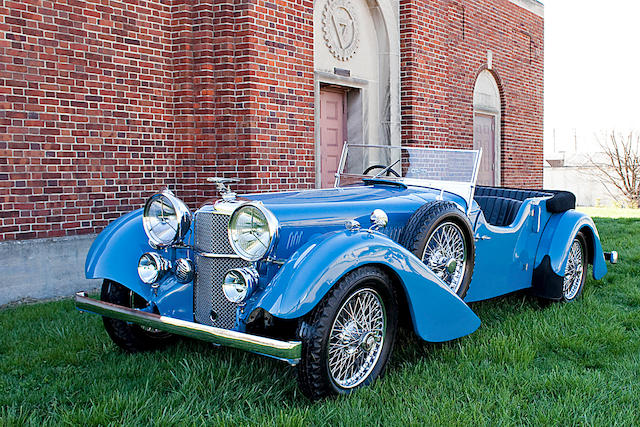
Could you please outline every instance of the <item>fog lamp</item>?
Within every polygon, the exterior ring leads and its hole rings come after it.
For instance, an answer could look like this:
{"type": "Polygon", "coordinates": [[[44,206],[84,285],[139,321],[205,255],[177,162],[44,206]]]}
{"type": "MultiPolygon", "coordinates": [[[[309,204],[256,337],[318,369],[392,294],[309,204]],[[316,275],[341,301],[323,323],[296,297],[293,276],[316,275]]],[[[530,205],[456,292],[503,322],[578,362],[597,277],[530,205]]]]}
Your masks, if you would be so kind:
{"type": "Polygon", "coordinates": [[[225,297],[232,303],[239,303],[245,301],[250,296],[258,282],[258,273],[253,267],[247,267],[243,268],[229,270],[226,274],[222,286],[225,297]]]}
{"type": "Polygon", "coordinates": [[[170,268],[170,263],[166,260],[156,253],[149,252],[142,255],[139,260],[138,267],[138,274],[143,283],[152,284],[158,281],[170,268]]]}

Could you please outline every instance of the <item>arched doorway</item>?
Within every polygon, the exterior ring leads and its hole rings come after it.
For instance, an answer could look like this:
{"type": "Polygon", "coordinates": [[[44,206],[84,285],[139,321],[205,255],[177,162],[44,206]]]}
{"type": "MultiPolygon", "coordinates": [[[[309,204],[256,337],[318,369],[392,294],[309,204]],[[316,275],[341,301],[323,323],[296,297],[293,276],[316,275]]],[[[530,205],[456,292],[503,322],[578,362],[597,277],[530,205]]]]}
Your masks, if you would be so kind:
{"type": "Polygon", "coordinates": [[[494,76],[489,70],[484,70],[479,74],[475,84],[473,97],[474,119],[474,149],[483,148],[483,154],[477,181],[479,185],[500,186],[501,155],[500,151],[501,131],[500,127],[501,109],[500,89],[494,76]]]}
{"type": "Polygon", "coordinates": [[[314,35],[316,184],[321,187],[332,186],[344,142],[380,145],[400,145],[400,95],[399,16],[398,3],[393,0],[314,0],[314,35]]]}

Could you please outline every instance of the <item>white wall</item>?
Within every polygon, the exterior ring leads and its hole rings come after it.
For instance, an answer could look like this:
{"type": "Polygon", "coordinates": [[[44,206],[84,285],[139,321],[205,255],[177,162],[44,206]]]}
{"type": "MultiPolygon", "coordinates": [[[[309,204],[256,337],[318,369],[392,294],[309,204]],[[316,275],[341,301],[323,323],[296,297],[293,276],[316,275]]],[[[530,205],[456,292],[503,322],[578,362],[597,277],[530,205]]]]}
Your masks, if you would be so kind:
{"type": "Polygon", "coordinates": [[[544,166],[544,189],[565,190],[573,192],[576,196],[578,206],[615,206],[616,201],[624,201],[624,198],[618,190],[611,184],[605,185],[598,177],[596,168],[581,166],[554,167],[544,166]]]}

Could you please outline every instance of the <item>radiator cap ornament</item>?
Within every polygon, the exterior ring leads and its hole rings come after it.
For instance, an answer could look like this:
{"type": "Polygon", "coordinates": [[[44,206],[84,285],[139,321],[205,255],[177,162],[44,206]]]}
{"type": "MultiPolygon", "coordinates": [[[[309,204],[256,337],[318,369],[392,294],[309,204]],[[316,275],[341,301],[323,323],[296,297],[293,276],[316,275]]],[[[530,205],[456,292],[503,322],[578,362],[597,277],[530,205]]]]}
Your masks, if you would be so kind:
{"type": "Polygon", "coordinates": [[[230,189],[227,184],[240,182],[240,180],[236,178],[212,177],[207,178],[207,182],[215,183],[219,192],[221,196],[224,201],[232,201],[236,200],[237,194],[230,189]]]}

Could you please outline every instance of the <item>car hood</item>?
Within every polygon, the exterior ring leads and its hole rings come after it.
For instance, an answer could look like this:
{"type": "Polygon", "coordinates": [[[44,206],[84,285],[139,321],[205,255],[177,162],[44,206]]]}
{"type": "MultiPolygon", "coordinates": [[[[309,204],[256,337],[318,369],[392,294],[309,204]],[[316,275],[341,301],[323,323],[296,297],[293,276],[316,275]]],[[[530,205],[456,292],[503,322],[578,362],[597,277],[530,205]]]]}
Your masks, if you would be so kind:
{"type": "MultiPolygon", "coordinates": [[[[364,229],[370,227],[370,216],[374,209],[381,209],[387,213],[389,222],[382,232],[398,242],[402,230],[412,213],[426,202],[434,199],[440,195],[440,191],[419,187],[409,187],[386,184],[372,184],[337,188],[277,193],[248,194],[242,198],[260,202],[274,214],[279,224],[279,234],[275,254],[277,258],[288,258],[295,250],[314,236],[344,228],[347,220],[357,220],[364,229]]],[[[457,196],[444,197],[464,206],[464,201],[457,196]]]]}

